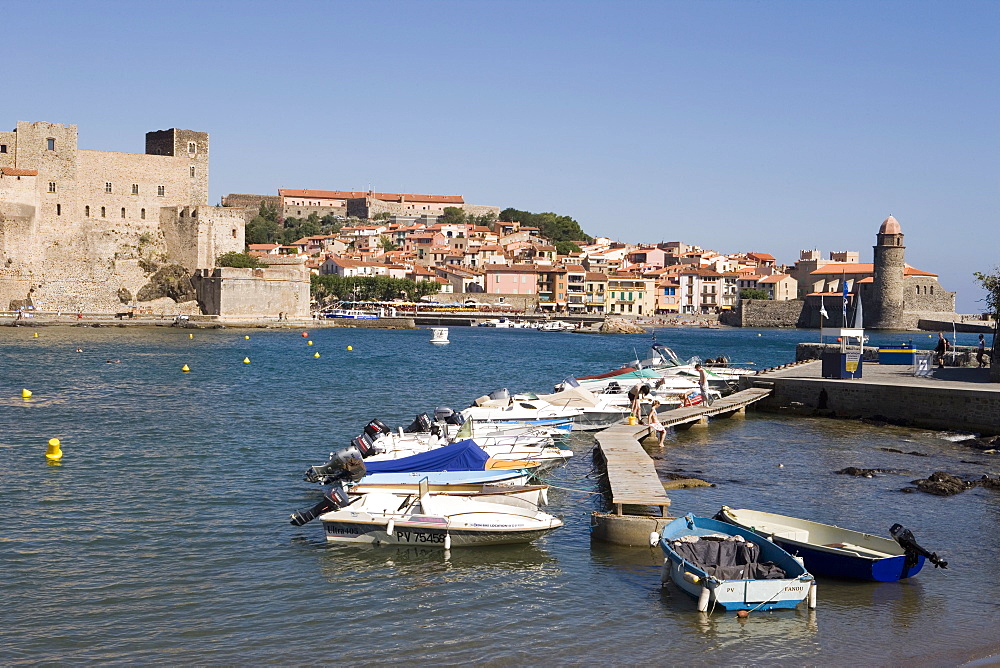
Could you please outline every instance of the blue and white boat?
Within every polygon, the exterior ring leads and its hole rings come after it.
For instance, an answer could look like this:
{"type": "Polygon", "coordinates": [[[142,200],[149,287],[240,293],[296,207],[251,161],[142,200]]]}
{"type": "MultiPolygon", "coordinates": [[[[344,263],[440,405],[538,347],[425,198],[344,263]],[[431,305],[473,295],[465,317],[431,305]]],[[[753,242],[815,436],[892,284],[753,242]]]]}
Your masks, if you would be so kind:
{"type": "Polygon", "coordinates": [[[723,506],[716,518],[742,528],[751,530],[775,543],[790,553],[804,559],[806,567],[814,574],[832,577],[884,582],[895,581],[917,575],[928,558],[938,566],[946,567],[946,562],[917,545],[909,531],[896,524],[890,531],[895,540],[825,524],[772,513],[723,506]]]}
{"type": "Polygon", "coordinates": [[[483,424],[511,426],[540,426],[559,429],[572,430],[576,418],[581,414],[578,409],[559,407],[542,400],[516,396],[512,397],[506,388],[482,396],[476,399],[471,406],[461,411],[463,418],[477,425],[483,424]]]}
{"type": "Polygon", "coordinates": [[[757,533],[714,519],[688,515],[670,522],[659,534],[653,533],[650,539],[658,543],[665,555],[661,576],[661,585],[670,579],[683,591],[698,599],[698,611],[708,611],[718,605],[727,610],[769,610],[795,607],[808,598],[809,608],[816,606],[816,581],[800,561],[757,533]]]}

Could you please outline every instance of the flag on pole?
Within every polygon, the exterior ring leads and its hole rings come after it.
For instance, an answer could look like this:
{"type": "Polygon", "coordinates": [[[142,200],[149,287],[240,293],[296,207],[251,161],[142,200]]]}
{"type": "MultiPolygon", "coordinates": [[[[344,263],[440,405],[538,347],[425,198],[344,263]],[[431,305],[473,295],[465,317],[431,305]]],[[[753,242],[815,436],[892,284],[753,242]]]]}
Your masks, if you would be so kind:
{"type": "Polygon", "coordinates": [[[819,312],[822,318],[827,319],[829,318],[828,312],[826,311],[823,297],[821,295],[821,303],[820,310],[819,312]]]}
{"type": "Polygon", "coordinates": [[[859,329],[863,329],[863,312],[860,290],[856,296],[856,306],[854,316],[854,323],[853,327],[859,329]]]}
{"type": "Polygon", "coordinates": [[[846,279],[842,279],[843,290],[842,291],[843,295],[843,299],[842,314],[843,315],[842,324],[843,327],[847,327],[847,316],[848,294],[848,288],[847,284],[846,279]]]}

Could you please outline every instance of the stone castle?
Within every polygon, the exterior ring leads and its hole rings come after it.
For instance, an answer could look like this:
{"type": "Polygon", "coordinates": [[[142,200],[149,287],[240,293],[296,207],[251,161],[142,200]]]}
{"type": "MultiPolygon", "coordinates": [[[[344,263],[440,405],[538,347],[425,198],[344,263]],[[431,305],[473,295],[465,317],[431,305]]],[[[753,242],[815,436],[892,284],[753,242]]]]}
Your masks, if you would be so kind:
{"type": "Polygon", "coordinates": [[[196,270],[213,268],[221,253],[244,250],[244,217],[237,211],[208,205],[209,137],[207,133],[176,129],[147,132],[144,155],[78,149],[77,126],[42,122],[18,122],[15,131],[0,132],[0,309],[28,306],[47,311],[123,311],[127,305],[150,305],[155,312],[198,312],[189,278],[196,270]]]}

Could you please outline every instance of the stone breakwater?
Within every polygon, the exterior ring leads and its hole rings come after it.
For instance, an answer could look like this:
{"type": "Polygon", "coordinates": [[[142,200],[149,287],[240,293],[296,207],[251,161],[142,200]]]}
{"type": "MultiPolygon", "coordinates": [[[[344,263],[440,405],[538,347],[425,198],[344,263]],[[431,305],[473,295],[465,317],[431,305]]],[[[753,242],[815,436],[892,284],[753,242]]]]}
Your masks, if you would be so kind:
{"type": "Polygon", "coordinates": [[[758,405],[760,409],[770,411],[847,418],[880,420],[891,424],[970,432],[992,435],[1000,434],[1000,385],[990,382],[989,369],[952,367],[935,371],[932,377],[913,377],[909,367],[864,364],[862,379],[822,379],[820,361],[793,364],[743,379],[746,385],[772,388],[772,394],[758,405]]]}

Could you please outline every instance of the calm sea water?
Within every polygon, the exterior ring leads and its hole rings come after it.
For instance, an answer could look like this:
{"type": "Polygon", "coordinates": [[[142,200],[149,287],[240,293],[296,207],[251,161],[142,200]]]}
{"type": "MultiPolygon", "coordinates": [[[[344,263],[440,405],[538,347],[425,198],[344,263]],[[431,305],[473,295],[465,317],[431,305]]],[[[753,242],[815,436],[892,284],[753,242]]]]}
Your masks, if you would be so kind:
{"type": "MultiPolygon", "coordinates": [[[[0,328],[0,663],[312,663],[321,661],[513,664],[655,663],[720,664],[839,664],[953,663],[996,642],[995,625],[1000,589],[993,568],[999,549],[1000,494],[979,489],[946,499],[897,491],[912,479],[939,470],[963,473],[997,472],[996,460],[955,445],[940,433],[831,420],[754,415],[671,436],[664,448],[651,450],[661,471],[700,475],[717,487],[671,492],[675,513],[712,514],[723,504],[782,512],[881,533],[898,520],[952,563],[948,571],[927,570],[906,583],[863,584],[821,581],[818,609],[754,614],[742,622],[732,614],[699,615],[691,598],[659,583],[659,551],[590,544],[589,513],[602,505],[590,473],[591,436],[573,435],[574,460],[553,474],[550,512],[563,516],[566,526],[533,545],[442,551],[327,545],[319,525],[289,526],[288,512],[315,503],[317,489],[301,481],[301,472],[347,442],[372,417],[394,426],[438,405],[465,406],[473,397],[499,387],[545,391],[566,376],[606,370],[647,349],[649,336],[606,337],[452,327],[450,346],[431,346],[428,331],[317,330],[310,347],[298,331],[228,330],[193,332],[172,329],[44,328],[0,328]],[[849,465],[898,469],[905,473],[860,480],[832,473],[849,465]],[[45,465],[45,443],[60,437],[65,454],[61,467],[45,465]],[[928,454],[922,457],[885,452],[885,447],[928,454]],[[35,392],[28,402],[19,397],[22,387],[35,392]]],[[[682,356],[726,354],[732,361],[768,366],[793,360],[795,344],[814,331],[667,329],[657,336],[682,356]]],[[[891,335],[873,343],[922,338],[926,335],[891,335]]]]}

